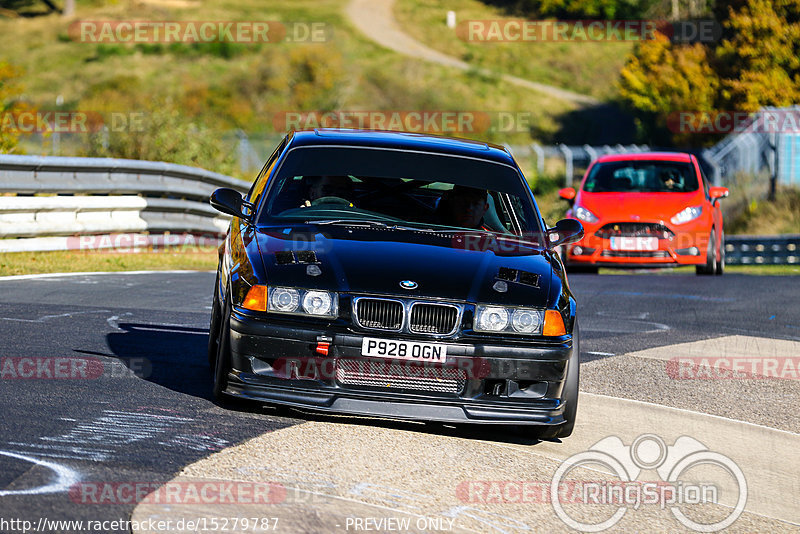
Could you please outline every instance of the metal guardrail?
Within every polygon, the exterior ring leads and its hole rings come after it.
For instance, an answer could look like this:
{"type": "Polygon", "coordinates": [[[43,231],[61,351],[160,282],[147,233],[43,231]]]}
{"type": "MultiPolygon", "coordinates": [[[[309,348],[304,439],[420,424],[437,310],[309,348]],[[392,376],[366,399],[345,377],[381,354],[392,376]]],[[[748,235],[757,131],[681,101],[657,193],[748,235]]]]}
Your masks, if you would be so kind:
{"type": "MultiPolygon", "coordinates": [[[[208,196],[218,187],[229,187],[244,192],[251,186],[248,182],[197,168],[167,163],[117,159],[0,155],[0,252],[59,250],[79,248],[87,241],[92,249],[125,246],[135,247],[136,243],[163,244],[185,242],[167,234],[182,234],[221,237],[226,230],[230,218],[220,214],[207,203],[208,196]],[[76,239],[77,236],[99,236],[95,240],[76,239]]],[[[800,234],[779,236],[727,236],[726,241],[726,259],[729,264],[800,264],[800,234]]]]}
{"type": "Polygon", "coordinates": [[[726,263],[733,265],[774,264],[800,264],[800,234],[790,234],[792,235],[769,236],[750,236],[744,235],[726,236],[726,263]]]}
{"type": "Polygon", "coordinates": [[[226,230],[229,219],[210,207],[207,201],[210,194],[219,187],[228,187],[244,192],[251,186],[248,182],[202,169],[169,163],[101,158],[52,157],[0,155],[0,239],[0,252],[70,249],[75,240],[64,239],[63,236],[100,235],[127,233],[182,233],[220,237],[226,230]]]}
{"type": "Polygon", "coordinates": [[[540,145],[536,142],[528,145],[504,145],[518,159],[524,157],[534,158],[537,174],[542,175],[545,171],[545,160],[551,158],[563,159],[565,164],[565,186],[572,186],[576,177],[574,174],[575,164],[587,166],[600,156],[608,154],[615,154],[631,152],[642,152],[650,149],[647,145],[625,145],[618,144],[614,146],[607,145],[593,146],[587,144],[580,146],[569,146],[564,144],[554,145],[540,145]]]}

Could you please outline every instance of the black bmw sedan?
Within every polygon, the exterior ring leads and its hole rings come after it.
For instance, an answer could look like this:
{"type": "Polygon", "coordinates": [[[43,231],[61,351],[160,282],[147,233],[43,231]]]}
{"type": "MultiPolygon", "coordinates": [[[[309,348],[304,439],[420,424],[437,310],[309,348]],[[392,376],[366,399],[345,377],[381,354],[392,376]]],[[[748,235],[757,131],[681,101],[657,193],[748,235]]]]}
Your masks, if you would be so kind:
{"type": "Polygon", "coordinates": [[[579,381],[579,356],[576,305],[556,246],[580,239],[584,231],[577,221],[565,220],[546,228],[530,189],[513,157],[504,148],[474,141],[392,132],[337,130],[292,132],[280,143],[244,198],[234,190],[220,188],[211,195],[211,205],[234,218],[220,253],[209,338],[209,356],[216,398],[237,397],[319,411],[444,422],[523,425],[540,438],[569,436],[575,424],[579,381]]]}

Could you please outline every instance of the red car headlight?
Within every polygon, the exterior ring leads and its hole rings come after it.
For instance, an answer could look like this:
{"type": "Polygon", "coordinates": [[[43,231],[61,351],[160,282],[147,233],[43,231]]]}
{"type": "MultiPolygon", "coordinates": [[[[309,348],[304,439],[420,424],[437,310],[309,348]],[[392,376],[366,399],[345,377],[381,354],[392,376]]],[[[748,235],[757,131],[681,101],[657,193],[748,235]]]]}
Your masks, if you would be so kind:
{"type": "Polygon", "coordinates": [[[693,220],[699,217],[702,213],[702,206],[695,206],[693,207],[688,207],[684,209],[672,217],[670,220],[673,224],[679,225],[693,220]]]}
{"type": "Polygon", "coordinates": [[[598,222],[599,218],[589,210],[581,206],[575,208],[575,215],[579,220],[590,223],[594,223],[598,222]]]}

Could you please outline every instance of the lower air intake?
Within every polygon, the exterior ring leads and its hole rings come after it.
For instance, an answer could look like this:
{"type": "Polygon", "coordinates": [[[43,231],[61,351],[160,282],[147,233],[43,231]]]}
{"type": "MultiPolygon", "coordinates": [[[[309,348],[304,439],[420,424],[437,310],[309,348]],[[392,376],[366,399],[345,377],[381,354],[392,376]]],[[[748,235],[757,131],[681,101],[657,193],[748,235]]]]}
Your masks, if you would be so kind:
{"type": "Polygon", "coordinates": [[[457,395],[462,391],[466,383],[466,374],[463,369],[445,368],[408,362],[344,359],[339,359],[336,373],[337,380],[340,385],[393,390],[408,390],[452,394],[457,395]]]}

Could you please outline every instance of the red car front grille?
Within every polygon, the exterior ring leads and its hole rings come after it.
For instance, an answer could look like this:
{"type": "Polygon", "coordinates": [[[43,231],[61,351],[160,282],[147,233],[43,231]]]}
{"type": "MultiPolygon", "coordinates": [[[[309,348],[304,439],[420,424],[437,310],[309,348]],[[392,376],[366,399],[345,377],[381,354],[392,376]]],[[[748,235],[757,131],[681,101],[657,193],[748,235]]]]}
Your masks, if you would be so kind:
{"type": "Polygon", "coordinates": [[[656,237],[660,239],[671,239],[675,234],[668,228],[661,224],[653,223],[620,222],[618,223],[608,223],[595,232],[595,236],[606,239],[613,237],[656,237]]]}

